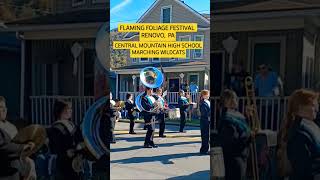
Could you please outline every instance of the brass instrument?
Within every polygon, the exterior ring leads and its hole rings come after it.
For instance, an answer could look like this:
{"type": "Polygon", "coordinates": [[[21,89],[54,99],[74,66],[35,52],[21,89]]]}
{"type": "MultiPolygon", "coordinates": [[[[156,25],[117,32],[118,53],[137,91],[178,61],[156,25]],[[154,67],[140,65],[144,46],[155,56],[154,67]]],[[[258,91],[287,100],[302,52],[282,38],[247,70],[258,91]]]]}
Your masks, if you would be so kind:
{"type": "MultiPolygon", "coordinates": [[[[96,160],[100,159],[104,154],[109,155],[109,150],[106,143],[102,138],[99,131],[101,121],[105,120],[104,118],[103,120],[101,113],[101,109],[107,109],[107,104],[109,100],[107,97],[103,97],[99,99],[87,110],[84,119],[81,125],[81,129],[84,140],[85,149],[89,152],[93,159],[96,160]]],[[[111,102],[110,100],[110,104],[111,106],[111,102]]]]}
{"type": "Polygon", "coordinates": [[[32,148],[28,154],[21,155],[19,165],[18,164],[20,175],[23,176],[23,179],[35,179],[36,177],[35,166],[34,161],[30,158],[28,157],[34,154],[45,144],[47,137],[46,129],[42,126],[38,125],[30,125],[20,130],[19,131],[17,135],[12,139],[12,142],[19,144],[26,144],[32,142],[34,145],[33,150],[32,148]]]}
{"type": "MultiPolygon", "coordinates": [[[[250,114],[248,118],[249,122],[248,122],[251,128],[251,129],[254,133],[258,132],[259,129],[260,131],[260,123],[258,115],[256,102],[255,95],[255,90],[253,80],[253,78],[249,76],[245,78],[245,85],[247,101],[247,106],[252,108],[252,112],[250,114]]],[[[252,175],[254,180],[259,180],[259,171],[257,155],[256,140],[254,135],[253,137],[252,144],[250,145],[251,157],[251,165],[252,175]]]]}
{"type": "Polygon", "coordinates": [[[31,125],[19,130],[19,131],[17,135],[12,139],[12,142],[19,144],[26,144],[29,142],[35,143],[33,144],[35,145],[34,147],[27,156],[29,156],[37,152],[45,143],[47,136],[46,131],[44,127],[39,125],[31,125]]]}
{"type": "Polygon", "coordinates": [[[121,108],[121,109],[125,107],[125,102],[124,101],[120,101],[119,107],[121,108]]]}
{"type": "MultiPolygon", "coordinates": [[[[140,79],[143,85],[150,88],[156,88],[160,87],[163,83],[164,79],[164,77],[161,71],[158,69],[154,67],[146,67],[142,69],[140,73],[140,79]]],[[[141,104],[142,98],[144,96],[144,92],[141,93],[136,96],[135,101],[135,103],[137,108],[140,112],[144,111],[149,112],[157,112],[160,110],[161,106],[159,102],[157,102],[154,98],[154,102],[151,103],[153,103],[155,107],[149,111],[147,111],[143,108],[141,104]]]]}

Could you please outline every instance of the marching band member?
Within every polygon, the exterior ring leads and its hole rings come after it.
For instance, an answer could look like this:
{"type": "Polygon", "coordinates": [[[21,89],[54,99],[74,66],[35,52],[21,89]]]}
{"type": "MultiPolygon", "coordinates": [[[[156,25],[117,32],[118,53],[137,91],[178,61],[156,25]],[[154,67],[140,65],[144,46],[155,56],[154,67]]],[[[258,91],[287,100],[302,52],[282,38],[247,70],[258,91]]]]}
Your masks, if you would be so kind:
{"type": "MultiPolygon", "coordinates": [[[[116,110],[116,119],[115,123],[119,121],[121,117],[121,112],[120,112],[122,108],[121,106],[121,102],[120,99],[116,99],[114,100],[115,104],[114,106],[116,110]]],[[[114,123],[114,127],[115,129],[115,125],[114,123]]]]}
{"type": "Polygon", "coordinates": [[[134,131],[135,120],[134,122],[135,117],[134,117],[133,113],[135,110],[135,106],[133,101],[133,97],[132,94],[127,94],[126,99],[128,100],[125,103],[125,107],[128,113],[128,116],[130,121],[130,125],[129,134],[137,134],[134,131]]]}
{"type": "Polygon", "coordinates": [[[159,114],[157,114],[157,117],[156,117],[159,123],[159,137],[163,137],[163,138],[167,136],[165,134],[164,136],[165,128],[165,111],[164,107],[165,105],[165,101],[162,96],[162,88],[158,88],[156,91],[156,95],[154,96],[157,101],[159,101],[162,107],[161,108],[159,114]]]}
{"type": "Polygon", "coordinates": [[[13,137],[18,133],[15,126],[6,120],[7,116],[7,109],[5,99],[4,97],[0,96],[0,160],[0,180],[19,180],[21,175],[22,176],[27,179],[30,178],[35,178],[36,176],[34,168],[34,161],[26,156],[32,151],[35,146],[35,144],[31,142],[24,144],[17,144],[12,142],[13,137]],[[27,166],[32,169],[24,175],[21,169],[25,168],[21,166],[27,166]],[[21,161],[24,164],[20,164],[21,161]]]}
{"type": "Polygon", "coordinates": [[[188,106],[189,108],[189,103],[187,98],[185,96],[185,92],[182,90],[180,90],[179,95],[178,103],[180,111],[180,131],[178,132],[185,132],[184,129],[186,122],[187,112],[188,106]]]}
{"type": "Polygon", "coordinates": [[[157,114],[153,111],[155,107],[155,100],[153,96],[152,95],[152,89],[148,87],[146,87],[145,92],[142,98],[141,104],[144,109],[142,112],[142,113],[144,117],[145,124],[147,131],[145,139],[144,148],[157,148],[158,146],[154,144],[153,138],[154,134],[155,126],[155,121],[154,116],[157,114]]]}
{"type": "Polygon", "coordinates": [[[223,93],[221,98],[221,102],[223,105],[222,115],[220,120],[220,124],[218,128],[218,136],[217,143],[222,147],[225,165],[225,180],[242,180],[246,178],[247,160],[249,155],[249,151],[251,140],[251,131],[246,121],[246,118],[237,110],[238,104],[237,96],[234,91],[226,89],[223,93]]]}
{"type": "Polygon", "coordinates": [[[209,91],[207,90],[202,90],[201,93],[199,105],[200,109],[201,116],[200,117],[200,123],[201,135],[202,143],[200,151],[201,154],[208,154],[209,148],[209,130],[211,113],[210,106],[209,95],[209,91]]]}
{"type": "Polygon", "coordinates": [[[76,155],[77,142],[76,141],[77,128],[75,124],[70,120],[72,116],[72,110],[71,103],[62,101],[57,101],[54,105],[54,110],[53,108],[55,122],[54,122],[49,130],[50,136],[49,140],[50,142],[50,148],[53,153],[57,155],[56,163],[57,177],[56,179],[61,180],[79,179],[80,175],[73,169],[72,164],[73,159],[76,155]]]}
{"type": "Polygon", "coordinates": [[[112,98],[112,93],[110,93],[110,118],[111,124],[110,128],[111,128],[109,132],[109,142],[113,144],[116,143],[114,132],[116,120],[117,119],[117,115],[118,111],[117,113],[118,108],[116,107],[116,103],[112,98]]]}
{"type": "Polygon", "coordinates": [[[295,91],[289,98],[287,115],[282,130],[282,137],[284,142],[287,142],[287,153],[288,159],[291,165],[292,172],[289,178],[290,180],[313,179],[320,179],[320,129],[314,121],[318,110],[318,95],[314,92],[307,90],[301,89],[295,91]]]}

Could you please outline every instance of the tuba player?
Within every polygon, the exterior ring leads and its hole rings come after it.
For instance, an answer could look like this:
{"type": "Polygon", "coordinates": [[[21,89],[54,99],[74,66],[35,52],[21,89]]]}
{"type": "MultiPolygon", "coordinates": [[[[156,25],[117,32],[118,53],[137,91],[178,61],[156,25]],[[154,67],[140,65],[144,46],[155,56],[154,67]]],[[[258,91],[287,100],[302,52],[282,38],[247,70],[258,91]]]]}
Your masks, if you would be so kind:
{"type": "Polygon", "coordinates": [[[155,99],[152,95],[152,89],[148,87],[146,87],[145,90],[145,92],[142,97],[141,104],[143,108],[143,109],[142,113],[144,118],[145,124],[147,131],[145,139],[144,148],[157,148],[158,146],[154,144],[153,138],[154,134],[155,126],[155,116],[158,114],[154,111],[157,109],[157,105],[156,104],[155,99]]]}

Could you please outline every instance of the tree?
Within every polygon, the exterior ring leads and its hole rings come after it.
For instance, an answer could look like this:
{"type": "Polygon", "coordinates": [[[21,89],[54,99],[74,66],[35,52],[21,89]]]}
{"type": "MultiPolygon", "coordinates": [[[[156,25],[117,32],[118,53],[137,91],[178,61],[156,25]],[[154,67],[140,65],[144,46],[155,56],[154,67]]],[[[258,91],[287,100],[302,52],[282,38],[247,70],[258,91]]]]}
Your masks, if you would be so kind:
{"type": "Polygon", "coordinates": [[[47,14],[50,12],[50,0],[3,0],[0,4],[0,21],[6,21],[4,22],[16,20],[18,18],[24,18],[22,19],[32,18],[36,16],[39,16],[47,14]]]}
{"type": "Polygon", "coordinates": [[[114,41],[119,41],[123,40],[124,37],[126,33],[121,33],[116,30],[112,30],[110,33],[110,45],[111,63],[111,68],[118,68],[126,65],[127,62],[128,52],[127,50],[115,50],[112,48],[113,42],[114,41]]]}
{"type": "Polygon", "coordinates": [[[6,21],[4,22],[15,19],[16,18],[14,9],[11,7],[8,1],[4,1],[1,5],[0,3],[0,21],[6,21]]]}

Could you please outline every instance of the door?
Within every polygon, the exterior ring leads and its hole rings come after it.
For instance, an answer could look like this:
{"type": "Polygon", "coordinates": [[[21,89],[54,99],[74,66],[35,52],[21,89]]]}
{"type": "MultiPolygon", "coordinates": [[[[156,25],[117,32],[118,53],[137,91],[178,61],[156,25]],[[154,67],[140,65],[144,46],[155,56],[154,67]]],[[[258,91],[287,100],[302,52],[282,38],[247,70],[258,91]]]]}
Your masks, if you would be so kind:
{"type": "Polygon", "coordinates": [[[258,43],[254,44],[253,68],[253,72],[256,72],[259,65],[264,64],[269,65],[272,69],[272,70],[278,74],[280,74],[280,56],[281,44],[280,42],[278,43],[258,43]]]}
{"type": "Polygon", "coordinates": [[[191,92],[198,92],[199,90],[199,73],[192,73],[188,75],[189,82],[188,80],[188,82],[190,89],[191,92]]]}

